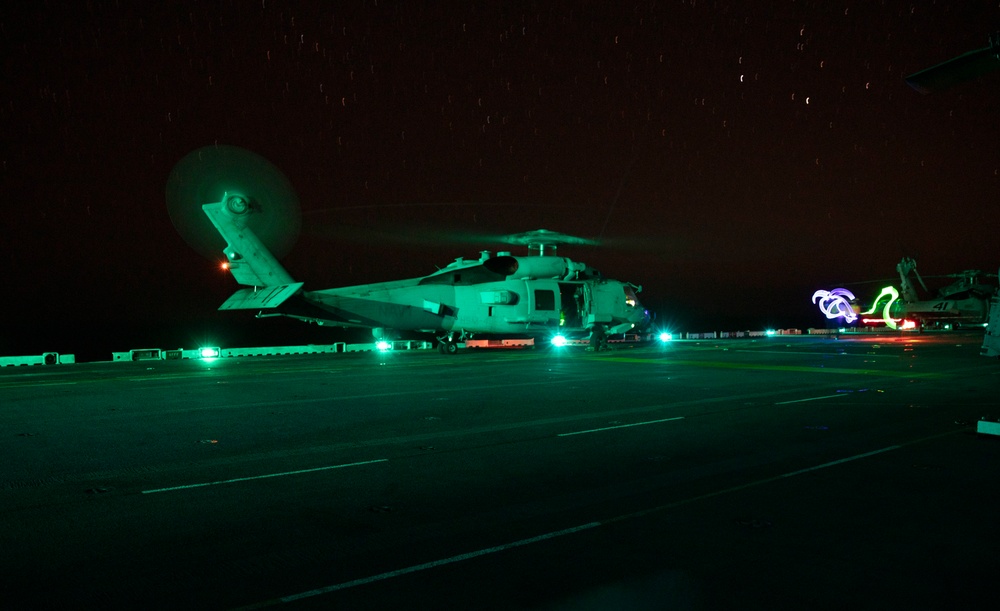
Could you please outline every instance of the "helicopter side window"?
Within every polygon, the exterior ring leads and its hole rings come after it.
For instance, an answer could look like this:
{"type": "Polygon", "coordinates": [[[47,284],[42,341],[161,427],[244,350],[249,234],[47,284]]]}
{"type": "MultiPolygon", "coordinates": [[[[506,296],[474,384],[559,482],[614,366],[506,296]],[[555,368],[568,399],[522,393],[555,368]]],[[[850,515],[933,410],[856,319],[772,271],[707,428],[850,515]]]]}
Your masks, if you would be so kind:
{"type": "Polygon", "coordinates": [[[635,307],[637,303],[637,297],[633,289],[628,286],[624,286],[625,298],[625,302],[627,306],[631,307],[635,307]]]}
{"type": "Polygon", "coordinates": [[[535,290],[534,292],[535,310],[547,310],[551,311],[555,310],[555,292],[552,290],[535,290]]]}

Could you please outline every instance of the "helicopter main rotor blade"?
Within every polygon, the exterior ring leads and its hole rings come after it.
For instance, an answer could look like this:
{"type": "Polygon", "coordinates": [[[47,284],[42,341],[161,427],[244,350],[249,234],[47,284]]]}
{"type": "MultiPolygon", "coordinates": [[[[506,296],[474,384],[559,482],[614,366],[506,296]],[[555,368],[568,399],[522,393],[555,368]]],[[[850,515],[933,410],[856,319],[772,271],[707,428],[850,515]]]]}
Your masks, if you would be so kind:
{"type": "Polygon", "coordinates": [[[963,82],[975,79],[1000,68],[999,48],[991,40],[991,45],[986,47],[969,52],[927,69],[911,74],[904,79],[907,84],[922,94],[927,94],[943,90],[963,82]]]}
{"type": "Polygon", "coordinates": [[[503,236],[502,241],[506,244],[527,246],[544,245],[581,245],[594,246],[599,245],[599,241],[591,239],[574,236],[544,229],[539,229],[510,235],[503,236]]]}
{"type": "Polygon", "coordinates": [[[305,222],[304,229],[306,234],[338,242],[370,244],[414,246],[422,247],[429,246],[446,246],[466,244],[486,246],[499,243],[498,236],[489,235],[455,229],[432,226],[424,222],[413,222],[406,225],[400,225],[396,223],[387,223],[376,226],[342,222],[338,223],[319,223],[305,222]]]}
{"type": "Polygon", "coordinates": [[[514,217],[524,220],[526,215],[537,214],[543,210],[547,216],[554,209],[566,210],[574,207],[563,205],[537,204],[522,202],[422,202],[351,205],[329,207],[304,211],[304,229],[308,234],[338,241],[424,246],[445,246],[465,244],[488,247],[506,243],[506,234],[498,230],[464,228],[472,225],[479,227],[499,227],[508,223],[507,219],[514,217]],[[433,209],[456,211],[446,215],[433,209]],[[358,212],[367,213],[365,218],[360,218],[358,212]]]}
{"type": "Polygon", "coordinates": [[[541,204],[529,202],[479,202],[459,201],[344,205],[304,211],[303,230],[309,235],[338,242],[421,247],[446,247],[465,245],[487,250],[512,250],[502,245],[525,246],[543,236],[576,249],[602,247],[607,249],[658,254],[679,253],[692,250],[695,240],[675,235],[650,235],[606,236],[600,240],[544,230],[509,234],[512,225],[521,227],[568,219],[574,225],[581,226],[580,206],[560,204],[541,204]],[[453,214],[428,213],[435,208],[455,210],[453,214]]]}

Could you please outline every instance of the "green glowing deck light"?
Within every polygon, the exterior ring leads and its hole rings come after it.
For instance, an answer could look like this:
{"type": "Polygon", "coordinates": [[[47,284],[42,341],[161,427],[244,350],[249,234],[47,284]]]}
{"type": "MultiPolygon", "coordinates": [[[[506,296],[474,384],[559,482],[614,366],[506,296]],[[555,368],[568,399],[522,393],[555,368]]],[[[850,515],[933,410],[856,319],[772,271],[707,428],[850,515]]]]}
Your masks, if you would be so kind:
{"type": "Polygon", "coordinates": [[[378,350],[383,352],[391,350],[392,346],[390,342],[383,340],[381,340],[376,343],[376,347],[378,350]]]}
{"type": "Polygon", "coordinates": [[[565,336],[561,335],[557,335],[552,338],[551,342],[554,346],[559,347],[565,346],[567,344],[567,340],[565,336]]]}
{"type": "Polygon", "coordinates": [[[887,327],[896,330],[897,326],[890,313],[891,308],[893,304],[899,297],[898,291],[892,286],[888,286],[883,288],[874,301],[870,310],[862,313],[862,315],[872,314],[877,308],[879,303],[883,297],[890,297],[883,310],[883,319],[887,327]]]}
{"type": "Polygon", "coordinates": [[[220,349],[215,347],[204,347],[199,350],[200,358],[216,358],[220,356],[220,349]]]}
{"type": "Polygon", "coordinates": [[[658,335],[660,342],[668,342],[672,341],[672,334],[668,332],[663,332],[658,335]]]}

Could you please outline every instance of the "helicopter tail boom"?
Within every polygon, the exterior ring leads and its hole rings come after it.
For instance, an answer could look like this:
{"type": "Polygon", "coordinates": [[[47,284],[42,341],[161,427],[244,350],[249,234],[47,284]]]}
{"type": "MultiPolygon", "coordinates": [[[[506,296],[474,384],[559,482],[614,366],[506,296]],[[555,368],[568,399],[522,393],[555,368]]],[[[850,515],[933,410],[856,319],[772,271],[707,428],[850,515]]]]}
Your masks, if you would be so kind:
{"type": "MultiPolygon", "coordinates": [[[[293,279],[247,224],[247,220],[254,212],[253,204],[243,196],[227,193],[220,202],[202,205],[202,209],[226,242],[224,253],[227,258],[229,269],[239,284],[255,287],[286,287],[295,285],[293,279]]],[[[301,287],[301,282],[295,288],[301,287]]]]}

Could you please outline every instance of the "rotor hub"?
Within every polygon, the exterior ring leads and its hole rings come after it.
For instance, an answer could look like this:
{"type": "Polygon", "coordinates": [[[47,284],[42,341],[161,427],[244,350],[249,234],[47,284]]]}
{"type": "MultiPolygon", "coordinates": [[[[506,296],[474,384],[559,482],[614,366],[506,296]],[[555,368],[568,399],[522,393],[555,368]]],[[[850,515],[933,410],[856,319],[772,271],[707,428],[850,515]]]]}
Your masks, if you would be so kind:
{"type": "Polygon", "coordinates": [[[251,210],[251,204],[247,199],[239,195],[227,196],[226,205],[226,209],[231,213],[235,215],[243,215],[249,213],[251,210]]]}
{"type": "Polygon", "coordinates": [[[597,241],[543,229],[539,229],[518,234],[509,235],[501,240],[509,244],[528,246],[530,256],[555,256],[558,246],[563,244],[578,245],[598,245],[597,241]]]}

